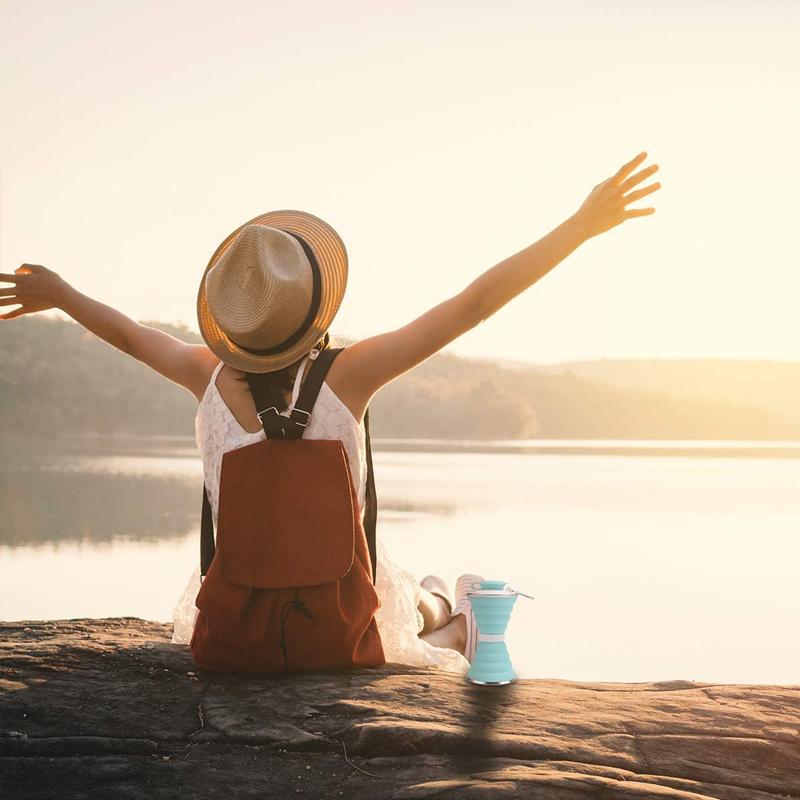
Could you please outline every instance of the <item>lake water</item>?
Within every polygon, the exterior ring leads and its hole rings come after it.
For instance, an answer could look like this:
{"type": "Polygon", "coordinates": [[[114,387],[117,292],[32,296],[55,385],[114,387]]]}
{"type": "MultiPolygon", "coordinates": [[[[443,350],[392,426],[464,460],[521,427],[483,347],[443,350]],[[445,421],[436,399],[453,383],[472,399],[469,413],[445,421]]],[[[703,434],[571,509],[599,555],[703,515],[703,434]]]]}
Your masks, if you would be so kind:
{"type": "MultiPolygon", "coordinates": [[[[536,600],[518,599],[506,638],[519,676],[608,681],[693,680],[716,682],[800,684],[800,508],[800,458],[757,456],[678,454],[680,443],[670,443],[670,456],[647,454],[619,443],[600,449],[587,447],[522,448],[450,448],[451,452],[379,449],[374,454],[380,511],[378,534],[395,560],[418,578],[433,572],[452,582],[463,571],[512,582],[536,600]]],[[[7,461],[0,469],[0,620],[120,616],[135,616],[166,622],[197,561],[202,469],[192,442],[130,443],[116,452],[55,454],[7,461]]]]}

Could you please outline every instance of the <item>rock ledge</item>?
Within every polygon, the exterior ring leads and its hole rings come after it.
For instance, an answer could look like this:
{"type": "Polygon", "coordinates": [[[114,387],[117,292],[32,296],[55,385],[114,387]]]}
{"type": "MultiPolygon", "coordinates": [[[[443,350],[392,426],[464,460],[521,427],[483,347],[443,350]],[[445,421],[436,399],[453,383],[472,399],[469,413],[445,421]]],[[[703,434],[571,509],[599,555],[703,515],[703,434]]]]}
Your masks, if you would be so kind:
{"type": "Polygon", "coordinates": [[[311,798],[457,798],[534,797],[540,800],[771,800],[800,797],[800,686],[723,685],[680,681],[649,683],[586,683],[557,680],[520,680],[506,687],[479,687],[449,673],[390,664],[378,669],[269,677],[199,673],[186,647],[170,644],[171,626],[131,618],[0,623],[0,795],[6,800],[29,798],[311,798]]]}

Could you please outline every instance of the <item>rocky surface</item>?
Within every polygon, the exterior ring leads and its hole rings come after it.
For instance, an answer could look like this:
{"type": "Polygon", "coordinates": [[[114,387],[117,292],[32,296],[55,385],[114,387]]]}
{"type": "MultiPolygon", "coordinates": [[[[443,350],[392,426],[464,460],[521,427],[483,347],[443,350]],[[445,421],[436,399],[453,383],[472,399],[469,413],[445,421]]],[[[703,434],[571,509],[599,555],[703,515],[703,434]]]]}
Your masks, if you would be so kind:
{"type": "Polygon", "coordinates": [[[667,800],[800,798],[800,686],[721,685],[680,681],[652,683],[586,683],[556,680],[520,680],[506,687],[474,687],[458,675],[398,665],[366,670],[269,677],[198,673],[186,647],[169,644],[170,626],[129,618],[0,624],[0,796],[5,800],[24,798],[365,798],[481,798],[534,797],[540,800],[667,800]]]}

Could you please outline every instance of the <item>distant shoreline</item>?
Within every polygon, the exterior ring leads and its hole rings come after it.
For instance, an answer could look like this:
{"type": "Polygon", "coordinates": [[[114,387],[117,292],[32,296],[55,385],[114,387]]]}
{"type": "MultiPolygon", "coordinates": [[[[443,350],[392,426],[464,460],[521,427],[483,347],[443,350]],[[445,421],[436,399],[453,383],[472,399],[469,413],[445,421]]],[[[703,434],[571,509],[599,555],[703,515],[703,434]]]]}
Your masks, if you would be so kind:
{"type": "Polygon", "coordinates": [[[800,441],[753,442],[692,440],[682,441],[634,440],[568,440],[470,441],[377,439],[373,441],[375,451],[414,452],[458,452],[507,454],[641,456],[696,457],[747,457],[800,458],[800,441]]]}
{"type": "MultiPolygon", "coordinates": [[[[481,454],[632,456],[689,457],[717,457],[800,458],[800,440],[776,441],[742,440],[665,440],[557,439],[489,440],[407,439],[372,437],[374,452],[462,453],[481,454]]],[[[38,453],[129,454],[170,457],[192,457],[197,455],[195,440],[189,436],[156,435],[152,436],[68,434],[42,439],[11,434],[17,445],[9,447],[9,451],[31,455],[38,453]]]]}

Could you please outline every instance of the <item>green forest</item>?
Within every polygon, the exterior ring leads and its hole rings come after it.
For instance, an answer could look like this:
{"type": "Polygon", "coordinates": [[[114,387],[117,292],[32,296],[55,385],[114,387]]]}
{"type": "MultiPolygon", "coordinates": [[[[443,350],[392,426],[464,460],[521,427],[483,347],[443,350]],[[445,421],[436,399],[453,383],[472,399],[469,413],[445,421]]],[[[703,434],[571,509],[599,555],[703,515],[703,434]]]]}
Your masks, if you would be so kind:
{"type": "MultiPolygon", "coordinates": [[[[370,411],[371,431],[374,438],[455,439],[755,439],[759,440],[800,439],[800,363],[712,360],[597,361],[553,366],[541,366],[467,359],[442,351],[383,388],[373,400],[370,411]]],[[[4,431],[28,437],[56,437],[60,434],[193,436],[196,399],[189,393],[71,321],[39,316],[0,323],[0,421],[4,431]]],[[[198,334],[185,327],[147,320],[149,324],[189,342],[202,342],[198,334]]]]}

